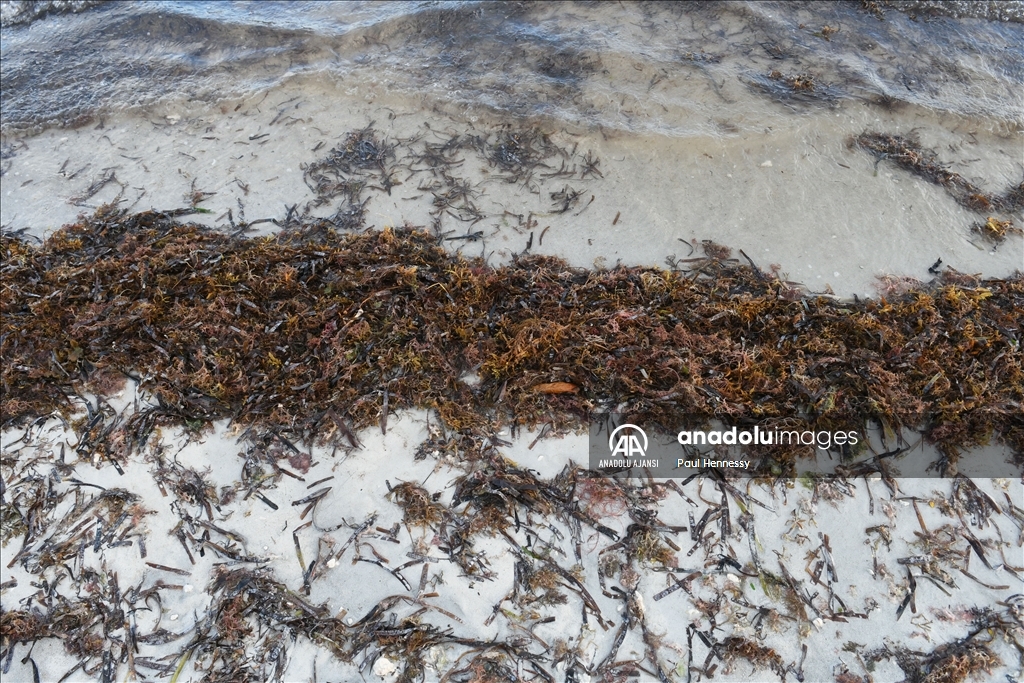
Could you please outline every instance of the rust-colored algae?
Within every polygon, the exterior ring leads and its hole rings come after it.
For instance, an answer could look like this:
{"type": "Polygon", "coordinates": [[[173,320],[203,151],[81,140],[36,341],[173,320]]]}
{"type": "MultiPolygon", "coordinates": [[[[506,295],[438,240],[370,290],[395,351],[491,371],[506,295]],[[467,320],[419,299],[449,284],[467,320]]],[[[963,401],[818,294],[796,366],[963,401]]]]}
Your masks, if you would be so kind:
{"type": "MultiPolygon", "coordinates": [[[[197,426],[221,417],[313,438],[351,440],[350,429],[377,424],[388,408],[433,408],[452,432],[484,434],[506,424],[576,428],[596,410],[616,405],[670,429],[684,420],[717,418],[748,425],[801,416],[823,427],[872,423],[922,428],[954,464],[959,451],[997,438],[1024,452],[1024,381],[1019,334],[1024,300],[1022,276],[982,281],[947,270],[936,281],[876,300],[846,302],[815,294],[795,298],[788,283],[734,260],[709,257],[689,262],[686,269],[618,268],[602,272],[573,268],[555,258],[527,256],[499,268],[446,252],[426,231],[405,228],[345,235],[318,223],[251,240],[176,221],[173,213],[130,214],[109,210],[57,231],[39,248],[15,236],[4,236],[0,334],[4,426],[56,411],[73,413],[69,398],[127,375],[160,404],[131,418],[117,440],[109,431],[95,437],[116,461],[116,447],[139,447],[156,424],[171,421],[197,426]],[[472,388],[458,378],[474,368],[481,380],[472,388]]],[[[780,461],[791,461],[796,452],[777,452],[780,461]]]]}

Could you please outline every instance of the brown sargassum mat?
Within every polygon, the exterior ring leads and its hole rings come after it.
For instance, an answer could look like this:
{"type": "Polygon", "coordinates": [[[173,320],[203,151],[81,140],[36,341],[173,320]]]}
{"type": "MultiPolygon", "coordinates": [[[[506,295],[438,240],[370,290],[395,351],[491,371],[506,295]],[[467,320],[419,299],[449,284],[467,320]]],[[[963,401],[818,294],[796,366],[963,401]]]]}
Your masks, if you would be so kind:
{"type": "MultiPolygon", "coordinates": [[[[578,427],[596,411],[614,408],[669,426],[684,418],[770,423],[799,416],[820,426],[880,423],[888,429],[915,427],[940,448],[942,473],[954,473],[962,451],[994,438],[1024,453],[1020,337],[1023,279],[983,280],[947,270],[930,285],[891,287],[885,298],[849,302],[806,292],[709,243],[703,255],[656,268],[573,269],[557,259],[523,255],[501,268],[443,250],[436,235],[409,228],[342,235],[320,222],[251,240],[176,221],[184,212],[130,214],[107,210],[55,233],[41,247],[4,235],[0,337],[5,428],[58,412],[79,435],[77,450],[120,464],[143,450],[157,426],[171,424],[197,430],[222,417],[252,428],[241,482],[218,493],[206,476],[155,448],[145,456],[160,491],[173,494],[174,535],[194,564],[193,550],[215,552],[208,609],[187,632],[140,632],[129,622],[182,586],[161,581],[122,586],[115,571],[82,558],[133,542],[150,569],[187,577],[191,572],[148,560],[139,521],[149,513],[137,493],[77,481],[63,457],[47,451],[37,467],[26,450],[4,455],[3,541],[22,536],[21,549],[7,561],[43,578],[34,600],[0,614],[0,657],[6,672],[17,645],[56,637],[79,663],[69,671],[110,681],[128,674],[176,679],[191,661],[204,681],[280,680],[287,650],[301,636],[361,670],[387,657],[399,682],[424,681],[435,645],[463,652],[438,674],[443,681],[537,681],[576,680],[584,670],[596,680],[700,680],[739,662],[767,677],[802,679],[807,645],[793,662],[762,642],[762,632],[868,618],[877,602],[847,606],[842,600],[828,534],[812,543],[796,510],[785,539],[810,546],[807,573],[819,588],[809,591],[791,559],[771,564],[758,546],[752,514],[766,504],[718,476],[708,480],[720,504],[675,484],[595,478],[574,465],[548,480],[503,458],[494,447],[500,428],[546,425],[553,431],[578,427]],[[304,473],[310,464],[292,442],[355,444],[355,430],[377,424],[386,431],[389,412],[414,407],[435,410],[445,429],[434,428],[416,457],[445,457],[456,435],[460,457],[450,505],[416,481],[387,486],[406,529],[431,530],[436,542],[395,567],[371,543],[400,545],[400,525],[381,527],[377,513],[327,529],[310,519],[292,531],[303,586],[285,584],[229,525],[231,503],[254,493],[276,512],[279,507],[259,491],[281,481],[283,460],[304,473]],[[442,558],[474,581],[497,578],[484,547],[498,542],[515,562],[511,591],[492,608],[517,634],[506,639],[480,639],[478,624],[442,629],[426,616],[462,621],[428,593],[430,566],[442,558]],[[356,620],[345,620],[311,598],[311,586],[348,553],[391,574],[406,592],[385,598],[356,620]],[[660,571],[669,579],[651,601],[687,594],[697,614],[685,628],[686,653],[673,668],[640,595],[643,572],[660,571]],[[577,604],[584,623],[607,634],[612,646],[587,665],[579,643],[540,641],[532,629],[555,620],[547,610],[577,604]],[[156,400],[121,420],[101,400],[128,380],[156,400]],[[659,502],[673,492],[704,514],[679,527],[658,520],[659,502]],[[321,536],[314,557],[303,555],[300,533],[312,525],[321,536]],[[139,646],[177,642],[166,657],[139,655],[139,646]],[[741,585],[756,582],[768,603],[753,605],[741,585]],[[604,547],[583,557],[583,528],[604,547]],[[621,654],[628,636],[644,654],[642,662],[621,654]],[[729,621],[749,623],[753,634],[721,632],[729,621]],[[731,537],[749,539],[750,560],[732,548],[731,537]],[[604,525],[613,517],[629,517],[623,535],[604,525]],[[423,566],[417,590],[401,572],[423,566]],[[598,586],[586,581],[584,563],[594,560],[598,586]],[[77,597],[56,590],[65,579],[77,597]],[[621,606],[613,620],[607,601],[621,606]]],[[[972,535],[1001,514],[1024,526],[1024,514],[1007,495],[1005,509],[966,477],[954,477],[949,495],[920,500],[956,522],[928,528],[915,500],[917,553],[895,559],[908,576],[895,618],[914,611],[917,581],[953,586],[953,568],[994,592],[1011,588],[983,583],[959,564],[973,552],[987,568],[1020,573],[995,542],[972,535]]],[[[914,681],[961,681],[999,665],[990,639],[1018,632],[1022,605],[1019,594],[990,607],[971,608],[967,634],[922,653],[899,645],[851,646],[867,669],[891,659],[914,681]]],[[[850,481],[809,479],[814,500],[844,501],[854,495],[850,481]]],[[[325,486],[291,503],[304,520],[331,491],[325,486]]],[[[865,530],[879,554],[893,542],[894,522],[865,530]]],[[[776,465],[792,465],[798,449],[775,451],[776,465]]],[[[836,681],[865,681],[842,668],[836,681]]]]}
{"type": "MultiPolygon", "coordinates": [[[[1024,278],[982,280],[947,269],[929,285],[891,287],[888,297],[852,302],[808,293],[729,256],[729,250],[708,242],[705,257],[669,261],[671,268],[574,269],[554,258],[524,255],[500,268],[445,251],[429,232],[407,228],[343,235],[320,223],[253,240],[175,221],[171,214],[106,212],[57,231],[41,246],[5,235],[0,335],[4,426],[72,407],[67,398],[87,390],[103,395],[129,378],[157,398],[160,407],[138,414],[121,446],[140,446],[153,426],[165,420],[197,426],[222,417],[315,441],[386,421],[389,411],[414,407],[433,409],[452,431],[490,435],[503,425],[577,427],[596,411],[615,408],[672,429],[686,420],[718,418],[745,425],[802,417],[822,429],[880,424],[888,430],[919,428],[943,453],[942,469],[953,472],[960,451],[997,439],[1024,454],[1024,379],[1020,333],[1024,310],[1024,278]]],[[[774,454],[783,465],[800,453],[792,449],[774,454]]]]}

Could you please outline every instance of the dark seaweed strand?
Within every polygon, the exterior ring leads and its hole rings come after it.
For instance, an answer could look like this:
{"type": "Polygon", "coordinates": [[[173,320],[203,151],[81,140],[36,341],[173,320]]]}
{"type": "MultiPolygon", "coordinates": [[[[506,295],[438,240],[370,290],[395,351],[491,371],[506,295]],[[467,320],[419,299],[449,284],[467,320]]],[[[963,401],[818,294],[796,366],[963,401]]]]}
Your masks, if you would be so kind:
{"type": "Polygon", "coordinates": [[[321,223],[251,240],[176,221],[168,214],[107,211],[57,231],[39,248],[13,236],[3,236],[1,355],[4,426],[54,412],[72,413],[70,398],[87,390],[103,394],[130,375],[159,401],[146,424],[169,421],[197,426],[221,417],[314,438],[326,430],[351,439],[347,430],[379,423],[385,394],[392,410],[415,407],[434,409],[451,430],[484,434],[502,424],[577,426],[597,408],[626,404],[628,411],[670,428],[693,416],[751,422],[806,416],[823,428],[874,423],[921,428],[953,464],[959,451],[996,438],[1024,454],[1024,383],[1019,338],[1024,307],[1024,278],[980,280],[948,270],[934,283],[878,300],[847,302],[810,294],[796,295],[787,284],[720,254],[666,270],[652,268],[576,269],[555,258],[528,256],[500,268],[444,251],[431,234],[408,228],[344,235],[321,223]],[[457,379],[471,369],[483,379],[473,388],[457,379]]]}
{"type": "Polygon", "coordinates": [[[942,163],[934,151],[925,148],[912,136],[907,137],[873,132],[866,132],[853,139],[857,145],[870,152],[878,158],[895,164],[902,169],[943,187],[952,198],[965,208],[978,212],[999,212],[1018,213],[1024,209],[1024,181],[1007,189],[1003,195],[994,195],[983,190],[959,174],[949,170],[946,164],[942,163]]]}

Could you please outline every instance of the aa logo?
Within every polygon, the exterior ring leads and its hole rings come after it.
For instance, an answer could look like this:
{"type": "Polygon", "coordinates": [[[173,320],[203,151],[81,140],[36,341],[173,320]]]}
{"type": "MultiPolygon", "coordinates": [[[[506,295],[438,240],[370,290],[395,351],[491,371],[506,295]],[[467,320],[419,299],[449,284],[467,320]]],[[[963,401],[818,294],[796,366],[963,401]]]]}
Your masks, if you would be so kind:
{"type": "Polygon", "coordinates": [[[644,431],[635,425],[629,424],[623,424],[612,431],[609,437],[609,447],[612,457],[620,456],[626,458],[645,458],[648,443],[648,439],[644,431]]]}

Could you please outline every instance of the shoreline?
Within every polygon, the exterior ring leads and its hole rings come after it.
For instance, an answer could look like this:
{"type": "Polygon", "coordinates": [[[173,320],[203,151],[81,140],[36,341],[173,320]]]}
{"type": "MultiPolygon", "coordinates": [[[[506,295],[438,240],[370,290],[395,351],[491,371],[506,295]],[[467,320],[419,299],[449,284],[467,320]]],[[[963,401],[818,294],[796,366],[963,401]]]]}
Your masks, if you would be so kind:
{"type": "MultiPolygon", "coordinates": [[[[371,181],[361,195],[366,226],[432,225],[439,216],[451,236],[481,232],[482,239],[461,248],[501,263],[522,250],[533,233],[532,253],[561,256],[578,268],[597,264],[662,265],[667,257],[688,258],[704,239],[744,250],[762,269],[772,268],[814,291],[831,291],[843,298],[876,296],[885,277],[927,280],[936,259],[962,272],[1005,277],[1024,266],[1024,238],[1012,230],[1002,242],[987,239],[983,227],[990,215],[1020,230],[1020,213],[964,209],[943,189],[847,144],[850,138],[872,130],[898,136],[916,130],[924,149],[960,148],[974,155],[967,166],[956,162],[957,155],[939,155],[939,161],[997,195],[1016,184],[1012,134],[985,133],[974,126],[969,137],[944,131],[923,114],[879,117],[877,109],[847,105],[840,123],[828,113],[794,115],[787,128],[766,134],[726,134],[718,139],[674,139],[595,131],[553,131],[528,125],[516,130],[545,133],[560,152],[539,159],[534,173],[515,179],[494,164],[493,157],[465,147],[453,150],[448,183],[421,162],[428,145],[443,145],[451,139],[484,138],[492,145],[506,130],[500,119],[468,121],[415,111],[418,103],[366,95],[377,103],[354,106],[342,115],[326,105],[342,96],[335,86],[299,78],[282,91],[209,108],[184,104],[142,117],[119,115],[78,130],[48,130],[21,143],[6,140],[5,193],[0,225],[40,236],[116,198],[133,212],[187,205],[198,191],[210,213],[202,222],[227,226],[231,220],[285,219],[292,206],[321,217],[339,209],[339,197],[319,198],[304,180],[304,168],[320,163],[350,135],[373,124],[381,139],[394,146],[393,175],[386,193],[371,181]],[[439,213],[436,197],[458,187],[475,211],[470,217],[439,213]],[[556,194],[578,192],[579,198],[563,212],[556,194]],[[598,163],[583,178],[584,157],[598,163]]],[[[264,222],[256,234],[268,234],[274,226],[264,222]]]]}

